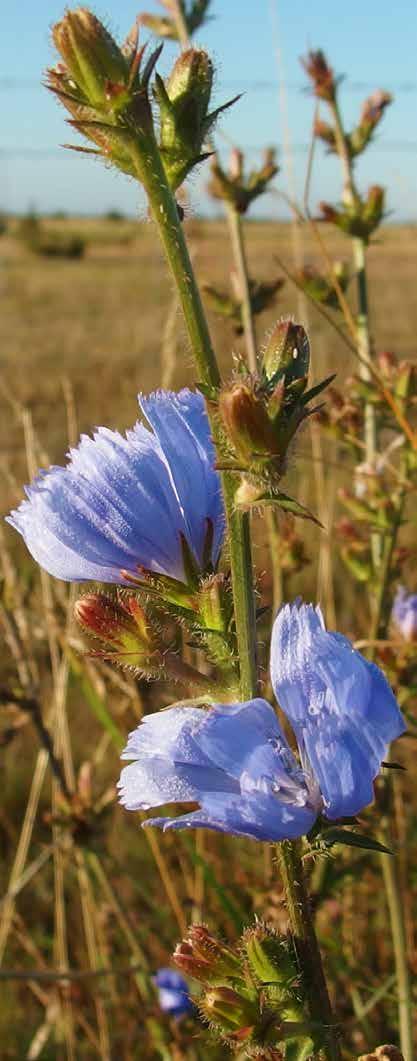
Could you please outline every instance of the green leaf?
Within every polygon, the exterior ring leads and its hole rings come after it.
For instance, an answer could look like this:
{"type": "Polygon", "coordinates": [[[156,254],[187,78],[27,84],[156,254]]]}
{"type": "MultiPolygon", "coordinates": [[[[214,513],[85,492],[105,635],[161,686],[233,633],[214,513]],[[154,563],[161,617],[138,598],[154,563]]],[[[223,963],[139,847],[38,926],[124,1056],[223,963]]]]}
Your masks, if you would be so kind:
{"type": "Polygon", "coordinates": [[[299,502],[295,499],[281,492],[275,492],[277,493],[260,496],[256,501],[256,505],[263,504],[275,504],[284,511],[287,511],[300,518],[310,520],[322,529],[324,529],[318,518],[299,502]]]}
{"type": "Polygon", "coordinates": [[[316,839],[327,847],[331,847],[336,844],[340,844],[378,852],[393,855],[393,851],[372,837],[341,828],[337,827],[332,827],[319,834],[316,839]]]}
{"type": "Polygon", "coordinates": [[[336,377],[337,373],[333,373],[322,381],[308,390],[303,395],[300,399],[301,404],[305,405],[307,403],[323,391],[327,387],[331,384],[336,377]]]}

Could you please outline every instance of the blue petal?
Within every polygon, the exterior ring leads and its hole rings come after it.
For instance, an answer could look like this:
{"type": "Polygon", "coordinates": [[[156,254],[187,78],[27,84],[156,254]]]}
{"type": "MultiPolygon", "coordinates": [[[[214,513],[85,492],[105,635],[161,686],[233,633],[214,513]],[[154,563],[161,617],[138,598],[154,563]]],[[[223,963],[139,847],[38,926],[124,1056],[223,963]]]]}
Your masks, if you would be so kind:
{"type": "Polygon", "coordinates": [[[250,797],[226,796],[214,794],[207,795],[200,810],[175,818],[160,818],[150,819],[142,824],[162,827],[164,830],[206,828],[215,831],[262,841],[276,842],[285,839],[293,839],[309,832],[317,816],[316,812],[310,807],[301,807],[279,801],[276,797],[262,793],[257,793],[250,797]]]}
{"type": "Polygon", "coordinates": [[[159,1003],[162,1011],[166,1012],[173,1016],[179,1016],[193,1009],[193,1004],[189,994],[188,984],[184,978],[177,972],[168,968],[160,968],[153,979],[158,990],[159,1003]]]}
{"type": "Polygon", "coordinates": [[[271,659],[271,676],[277,698],[293,724],[302,753],[306,754],[316,777],[323,797],[327,816],[333,818],[356,814],[373,799],[373,782],[386,755],[389,742],[405,731],[404,722],[392,691],[378,667],[364,659],[342,635],[325,632],[320,612],[309,606],[287,605],[278,615],[274,625],[271,659]]]}
{"type": "Polygon", "coordinates": [[[120,795],[120,802],[129,810],[147,809],[169,803],[202,802],[208,792],[224,793],[239,792],[239,785],[218,768],[176,762],[154,755],[132,763],[123,769],[118,784],[120,795]]]}
{"type": "Polygon", "coordinates": [[[219,705],[208,712],[198,708],[174,708],[147,717],[130,736],[122,758],[136,760],[122,772],[119,784],[122,803],[130,810],[144,809],[174,802],[199,802],[201,810],[175,819],[168,817],[153,819],[143,824],[156,824],[166,828],[202,827],[263,840],[277,840],[301,835],[310,829],[317,815],[317,805],[313,806],[303,773],[294,758],[279,727],[274,711],[266,701],[257,700],[231,706],[219,705]]]}
{"type": "Polygon", "coordinates": [[[138,423],[125,437],[105,428],[98,429],[93,439],[83,435],[77,448],[71,451],[69,464],[64,468],[54,468],[40,474],[26,491],[28,498],[7,520],[21,533],[30,551],[39,564],[54,576],[69,581],[97,581],[123,583],[122,569],[136,575],[138,566],[184,581],[181,535],[188,539],[198,561],[202,561],[202,545],[207,528],[207,517],[214,520],[216,559],[223,535],[222,507],[219,477],[212,466],[213,453],[203,401],[189,391],[177,396],[155,395],[142,404],[154,410],[165,411],[171,400],[177,410],[177,435],[170,440],[169,454],[165,453],[157,436],[138,423]],[[180,496],[174,477],[180,476],[183,465],[190,468],[190,493],[180,496]],[[188,412],[190,416],[190,428],[186,429],[188,412]],[[200,412],[197,422],[196,402],[200,412]]]}
{"type": "Polygon", "coordinates": [[[168,967],[163,967],[158,970],[153,979],[155,983],[158,987],[164,987],[168,989],[188,992],[188,984],[182,975],[178,972],[168,967]]]}
{"type": "Polygon", "coordinates": [[[206,753],[207,757],[236,779],[240,779],[243,787],[254,786],[263,779],[269,779],[278,791],[279,784],[287,790],[298,789],[304,784],[299,767],[288,745],[275,712],[269,703],[257,697],[253,700],[233,705],[217,705],[208,713],[205,724],[201,729],[198,736],[199,747],[206,753]]]}
{"type": "Polygon", "coordinates": [[[417,636],[417,594],[408,593],[404,586],[399,586],[397,590],[392,609],[392,620],[406,641],[411,641],[416,640],[417,636]]]}
{"type": "Polygon", "coordinates": [[[207,529],[207,517],[212,521],[214,533],[212,551],[212,562],[216,565],[224,534],[224,514],[219,475],[215,469],[215,452],[211,436],[209,423],[202,395],[184,389],[177,394],[170,392],[160,391],[147,397],[139,396],[140,405],[147,419],[153,428],[166,457],[179,503],[187,525],[187,539],[191,545],[198,563],[202,565],[204,545],[207,529]]]}
{"type": "Polygon", "coordinates": [[[120,802],[129,810],[146,809],[174,802],[200,802],[207,792],[239,792],[239,784],[209,760],[201,750],[195,737],[207,717],[203,709],[172,708],[147,717],[130,736],[127,746],[122,755],[122,759],[135,759],[132,763],[122,771],[118,787],[120,791],[120,802]]]}
{"type": "Polygon", "coordinates": [[[211,765],[210,759],[203,753],[195,737],[207,716],[207,712],[200,708],[184,707],[173,707],[145,716],[139,725],[129,736],[127,745],[121,756],[124,760],[137,759],[144,757],[151,757],[155,755],[178,761],[195,765],[207,766],[211,765]]]}
{"type": "Polygon", "coordinates": [[[324,626],[320,609],[295,602],[280,609],[275,620],[272,631],[270,665],[271,680],[275,695],[282,709],[295,727],[304,720],[314,675],[311,663],[311,651],[316,635],[324,626]]]}

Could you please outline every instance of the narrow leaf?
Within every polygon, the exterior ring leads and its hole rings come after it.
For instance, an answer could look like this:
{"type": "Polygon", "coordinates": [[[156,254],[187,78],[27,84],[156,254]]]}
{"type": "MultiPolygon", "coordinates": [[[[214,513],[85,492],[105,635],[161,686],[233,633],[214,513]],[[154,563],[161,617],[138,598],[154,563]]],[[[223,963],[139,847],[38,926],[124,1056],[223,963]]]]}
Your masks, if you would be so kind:
{"type": "Polygon", "coordinates": [[[392,855],[394,852],[372,837],[362,834],[336,827],[326,830],[316,838],[329,848],[335,844],[342,844],[363,849],[384,853],[392,855]]]}

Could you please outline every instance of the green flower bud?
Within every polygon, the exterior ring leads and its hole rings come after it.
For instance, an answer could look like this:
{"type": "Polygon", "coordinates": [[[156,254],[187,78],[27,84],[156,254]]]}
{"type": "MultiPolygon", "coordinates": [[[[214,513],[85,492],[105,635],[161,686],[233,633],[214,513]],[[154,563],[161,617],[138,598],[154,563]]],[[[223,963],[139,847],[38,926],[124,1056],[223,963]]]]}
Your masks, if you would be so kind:
{"type": "Polygon", "coordinates": [[[141,64],[145,48],[138,48],[137,25],[122,47],[118,46],[101,22],[86,7],[66,12],[63,19],[54,26],[52,33],[54,42],[63,60],[47,72],[47,84],[73,117],[69,123],[96,145],[96,149],[68,145],[74,150],[96,154],[131,176],[138,176],[138,170],[132,159],[132,144],[144,151],[154,138],[152,113],[148,96],[148,84],[162,46],[151,54],[142,71],[141,64]]]}
{"type": "Polygon", "coordinates": [[[288,992],[298,980],[299,976],[293,949],[288,940],[280,937],[274,932],[262,924],[258,924],[253,928],[248,929],[244,938],[244,946],[251,972],[261,984],[283,989],[283,992],[288,992]]]}
{"type": "Polygon", "coordinates": [[[367,198],[364,205],[363,214],[363,219],[367,227],[369,236],[378,226],[381,222],[384,213],[385,191],[381,186],[374,185],[369,188],[367,198]]]}
{"type": "Polygon", "coordinates": [[[209,108],[213,79],[213,67],[210,59],[205,51],[191,48],[180,54],[166,83],[157,75],[155,81],[154,94],[159,106],[160,116],[160,148],[168,180],[173,191],[179,186],[193,167],[208,157],[208,153],[203,151],[203,146],[218,115],[236,100],[231,101],[209,114],[209,108]]]}
{"type": "Polygon", "coordinates": [[[227,986],[219,986],[208,990],[200,1001],[200,1009],[206,1017],[220,1027],[226,1035],[236,1036],[240,1042],[249,1040],[260,1018],[258,1004],[227,986]]]}
{"type": "MultiPolygon", "coordinates": [[[[67,87],[77,89],[93,108],[111,109],[111,101],[108,90],[108,82],[127,87],[129,68],[123,53],[114,40],[96,16],[85,7],[67,11],[62,20],[53,27],[52,36],[55,46],[65,62],[67,82],[67,87]]],[[[59,67],[57,73],[65,73],[59,67]]]]}
{"type": "Polygon", "coordinates": [[[383,217],[385,196],[384,189],[378,185],[374,185],[369,190],[366,200],[362,200],[359,196],[355,197],[353,202],[349,202],[339,210],[326,202],[320,202],[320,208],[321,214],[318,220],[334,224],[342,231],[352,236],[358,237],[367,243],[371,235],[379,225],[383,217]]]}
{"type": "Polygon", "coordinates": [[[284,377],[286,386],[295,381],[305,380],[308,374],[310,358],[310,346],[307,334],[302,325],[296,323],[289,319],[282,319],[276,323],[270,335],[263,352],[263,374],[267,382],[275,385],[281,377],[284,377]]]}
{"type": "Polygon", "coordinates": [[[252,201],[258,197],[266,191],[271,181],[278,172],[274,149],[268,148],[264,153],[263,163],[259,168],[251,171],[247,174],[244,173],[244,155],[236,149],[232,150],[227,171],[222,167],[217,156],[213,161],[208,189],[213,198],[222,200],[231,203],[239,213],[246,213],[252,201]]]}

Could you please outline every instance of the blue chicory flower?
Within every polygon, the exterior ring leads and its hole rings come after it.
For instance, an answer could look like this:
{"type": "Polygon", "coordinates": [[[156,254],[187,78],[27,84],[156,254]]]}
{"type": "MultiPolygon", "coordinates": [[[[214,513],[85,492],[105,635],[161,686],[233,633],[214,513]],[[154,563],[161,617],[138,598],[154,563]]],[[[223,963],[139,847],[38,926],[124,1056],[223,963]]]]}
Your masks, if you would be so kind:
{"type": "Polygon", "coordinates": [[[200,808],[178,817],[154,817],[143,823],[168,829],[200,827],[266,841],[296,838],[308,832],[321,812],[330,819],[354,815],[373,800],[373,784],[390,742],[404,731],[404,723],[392,691],[379,668],[362,657],[344,636],[326,631],[320,609],[295,603],[281,609],[274,623],[271,651],[271,679],[277,699],[293,726],[298,741],[300,761],[293,756],[272,706],[260,698],[234,705],[217,705],[212,709],[176,707],[146,717],[131,735],[121,758],[134,761],[123,769],[119,784],[121,803],[129,810],[147,809],[170,803],[198,803],[200,808]]]}
{"type": "Polygon", "coordinates": [[[202,395],[184,389],[177,394],[161,391],[140,398],[140,406],[153,430],[138,422],[125,436],[105,428],[99,428],[93,438],[82,436],[78,447],[70,451],[67,467],[54,467],[40,474],[26,490],[27,498],[7,518],[23,537],[34,559],[51,574],[67,582],[94,581],[124,584],[142,568],[186,583],[187,578],[184,566],[184,542],[199,571],[217,563],[224,532],[224,517],[219,475],[214,466],[215,454],[202,395]]]}
{"type": "Polygon", "coordinates": [[[417,640],[417,594],[410,593],[401,585],[397,590],[393,605],[391,616],[394,624],[401,634],[405,641],[412,642],[417,640]]]}
{"type": "Polygon", "coordinates": [[[162,1011],[177,1019],[189,1013],[193,1010],[193,1003],[190,997],[187,983],[181,974],[167,967],[164,967],[159,969],[154,978],[158,993],[159,1004],[162,1011]]]}

